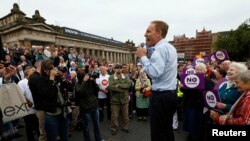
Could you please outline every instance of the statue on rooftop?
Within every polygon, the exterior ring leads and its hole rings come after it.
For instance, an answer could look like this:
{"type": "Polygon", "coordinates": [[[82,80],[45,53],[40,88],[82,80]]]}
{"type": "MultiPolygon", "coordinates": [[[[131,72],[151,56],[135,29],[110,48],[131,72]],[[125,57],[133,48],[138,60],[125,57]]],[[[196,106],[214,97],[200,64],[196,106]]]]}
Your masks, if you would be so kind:
{"type": "Polygon", "coordinates": [[[39,10],[35,10],[35,13],[32,17],[32,19],[39,22],[43,22],[43,24],[46,20],[42,17],[41,18],[39,10]]]}
{"type": "Polygon", "coordinates": [[[19,8],[18,4],[16,3],[14,3],[13,6],[12,10],[11,8],[11,13],[15,14],[14,13],[20,14],[24,14],[19,8]]]}

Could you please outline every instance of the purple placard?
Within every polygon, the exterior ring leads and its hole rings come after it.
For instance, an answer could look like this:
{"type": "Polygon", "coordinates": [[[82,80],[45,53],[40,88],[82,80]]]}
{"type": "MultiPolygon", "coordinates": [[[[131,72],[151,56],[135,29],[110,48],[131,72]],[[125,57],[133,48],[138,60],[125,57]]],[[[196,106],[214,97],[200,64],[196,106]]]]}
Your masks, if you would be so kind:
{"type": "Polygon", "coordinates": [[[209,56],[205,56],[204,58],[203,56],[204,62],[205,63],[210,63],[209,56]]]}
{"type": "Polygon", "coordinates": [[[196,74],[196,72],[194,68],[190,67],[188,68],[184,68],[183,70],[183,74],[196,74]]]}
{"type": "Polygon", "coordinates": [[[226,78],[223,78],[219,80],[216,84],[214,88],[215,90],[219,90],[219,89],[222,85],[228,81],[226,78]]]}
{"type": "Polygon", "coordinates": [[[205,83],[205,79],[204,74],[182,74],[181,77],[181,82],[183,85],[183,87],[181,88],[186,89],[204,89],[205,83]]]}
{"type": "Polygon", "coordinates": [[[204,91],[203,95],[205,106],[210,109],[213,108],[215,108],[217,102],[220,102],[220,97],[219,99],[218,91],[216,90],[210,90],[208,91],[204,91]]]}
{"type": "Polygon", "coordinates": [[[194,58],[192,64],[194,67],[199,63],[204,63],[205,65],[205,60],[202,58],[194,58]]]}
{"type": "Polygon", "coordinates": [[[229,60],[229,57],[226,50],[222,50],[220,51],[216,51],[214,54],[215,57],[217,62],[221,62],[225,60],[229,60]]]}
{"type": "Polygon", "coordinates": [[[212,52],[209,56],[208,60],[210,61],[208,62],[216,62],[215,53],[216,52],[212,52]]]}

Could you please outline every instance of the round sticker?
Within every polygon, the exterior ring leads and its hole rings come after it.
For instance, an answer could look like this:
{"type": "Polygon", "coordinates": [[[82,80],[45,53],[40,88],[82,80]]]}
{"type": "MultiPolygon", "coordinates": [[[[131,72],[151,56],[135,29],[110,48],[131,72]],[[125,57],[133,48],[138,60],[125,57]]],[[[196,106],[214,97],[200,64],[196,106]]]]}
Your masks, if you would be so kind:
{"type": "Polygon", "coordinates": [[[218,58],[220,60],[224,60],[225,58],[225,54],[221,51],[217,51],[216,54],[216,58],[218,58]]]}
{"type": "Polygon", "coordinates": [[[184,80],[185,85],[190,88],[194,88],[198,86],[200,82],[200,80],[198,76],[193,74],[189,74],[191,75],[187,75],[184,80]]]}
{"type": "Polygon", "coordinates": [[[189,69],[186,69],[185,74],[195,74],[196,73],[195,69],[191,68],[187,68],[189,69]]]}
{"type": "Polygon", "coordinates": [[[215,107],[217,102],[216,97],[214,93],[210,91],[209,90],[206,94],[206,101],[209,107],[214,108],[215,107]]]}
{"type": "Polygon", "coordinates": [[[108,85],[108,81],[105,79],[103,79],[101,83],[102,83],[103,86],[107,86],[108,85]]]}
{"type": "Polygon", "coordinates": [[[199,58],[197,59],[196,60],[196,64],[200,63],[204,63],[204,59],[203,58],[199,58]]]}

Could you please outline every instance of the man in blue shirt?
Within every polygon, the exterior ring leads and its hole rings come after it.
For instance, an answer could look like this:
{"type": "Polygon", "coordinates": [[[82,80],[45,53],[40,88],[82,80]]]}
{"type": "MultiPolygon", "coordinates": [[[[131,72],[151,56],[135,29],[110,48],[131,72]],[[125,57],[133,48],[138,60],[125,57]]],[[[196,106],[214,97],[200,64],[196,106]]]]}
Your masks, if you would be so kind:
{"type": "Polygon", "coordinates": [[[161,21],[152,21],[148,27],[144,36],[146,37],[146,43],[148,47],[155,48],[149,60],[147,56],[147,50],[144,48],[138,48],[136,54],[140,59],[143,69],[149,76],[152,80],[152,85],[153,95],[151,98],[150,113],[151,119],[150,117],[151,135],[151,141],[174,141],[175,139],[172,126],[173,119],[173,115],[176,110],[177,102],[177,94],[176,89],[177,83],[176,79],[177,73],[177,53],[175,47],[168,43],[168,42],[165,38],[168,30],[168,26],[165,22],[161,21]]]}

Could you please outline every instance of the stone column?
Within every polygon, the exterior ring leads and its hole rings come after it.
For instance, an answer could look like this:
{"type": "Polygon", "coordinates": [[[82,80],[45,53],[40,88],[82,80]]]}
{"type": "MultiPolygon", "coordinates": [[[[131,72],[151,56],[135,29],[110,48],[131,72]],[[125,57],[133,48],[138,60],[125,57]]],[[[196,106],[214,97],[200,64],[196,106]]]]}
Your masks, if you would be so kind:
{"type": "Polygon", "coordinates": [[[118,53],[118,58],[120,59],[118,59],[120,64],[122,64],[121,57],[121,53],[118,53]]]}
{"type": "Polygon", "coordinates": [[[123,56],[124,58],[123,54],[124,56],[124,53],[121,53],[121,60],[122,64],[126,64],[126,61],[125,63],[123,56]]]}
{"type": "Polygon", "coordinates": [[[114,52],[114,63],[117,64],[118,63],[117,58],[117,54],[118,53],[114,52]]]}
{"type": "Polygon", "coordinates": [[[96,60],[99,58],[99,50],[95,50],[94,49],[95,53],[94,52],[96,60]]]}
{"type": "Polygon", "coordinates": [[[109,52],[107,51],[105,51],[105,57],[107,61],[111,61],[110,60],[109,52]]]}
{"type": "Polygon", "coordinates": [[[86,55],[88,55],[86,54],[90,55],[90,52],[88,48],[86,48],[85,56],[86,55]]]}
{"type": "Polygon", "coordinates": [[[121,63],[120,60],[119,54],[121,54],[117,52],[116,54],[117,58],[117,61],[116,62],[120,64],[121,63]]]}
{"type": "Polygon", "coordinates": [[[126,57],[125,58],[125,53],[122,54],[123,61],[126,65],[127,64],[126,57]]]}
{"type": "Polygon", "coordinates": [[[91,56],[96,58],[95,51],[94,49],[91,49],[91,56]]]}
{"type": "Polygon", "coordinates": [[[109,52],[110,56],[110,60],[113,64],[114,62],[113,52],[109,52]]]}
{"type": "Polygon", "coordinates": [[[101,50],[97,50],[97,55],[99,59],[102,59],[101,51],[102,52],[101,50]]]}
{"type": "Polygon", "coordinates": [[[102,59],[106,59],[107,60],[105,56],[105,52],[106,51],[102,50],[102,56],[101,54],[102,58],[102,59]]]}

